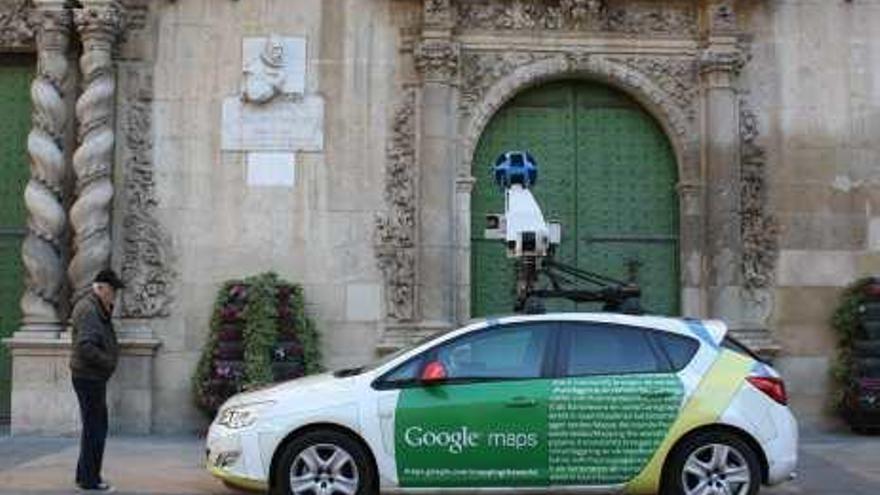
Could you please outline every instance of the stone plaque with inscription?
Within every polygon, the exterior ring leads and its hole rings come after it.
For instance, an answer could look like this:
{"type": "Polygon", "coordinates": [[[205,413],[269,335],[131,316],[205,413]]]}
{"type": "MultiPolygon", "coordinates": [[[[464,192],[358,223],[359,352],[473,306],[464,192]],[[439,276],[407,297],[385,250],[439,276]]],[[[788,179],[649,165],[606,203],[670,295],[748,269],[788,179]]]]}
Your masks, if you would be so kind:
{"type": "Polygon", "coordinates": [[[305,151],[317,152],[323,150],[324,101],[319,95],[309,95],[300,100],[276,100],[266,105],[257,105],[244,102],[238,97],[226,98],[223,103],[221,147],[222,151],[305,151]]]}

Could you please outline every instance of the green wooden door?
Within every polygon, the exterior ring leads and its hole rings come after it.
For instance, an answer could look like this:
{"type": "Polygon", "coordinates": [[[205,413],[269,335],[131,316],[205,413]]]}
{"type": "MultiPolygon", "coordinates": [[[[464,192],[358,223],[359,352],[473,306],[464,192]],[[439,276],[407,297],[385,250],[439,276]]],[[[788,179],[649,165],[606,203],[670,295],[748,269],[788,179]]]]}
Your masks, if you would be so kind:
{"type": "MultiPolygon", "coordinates": [[[[23,198],[23,191],[29,176],[29,169],[26,151],[26,143],[31,121],[29,86],[33,75],[33,65],[30,59],[3,55],[0,59],[0,339],[10,336],[20,324],[20,312],[19,303],[23,286],[20,248],[25,231],[26,215],[23,198]]],[[[5,346],[0,345],[0,423],[8,421],[10,408],[11,374],[11,359],[5,346]]]]}
{"type": "MultiPolygon", "coordinates": [[[[679,295],[677,174],[674,155],[666,137],[655,121],[635,102],[626,95],[601,84],[569,81],[549,84],[521,93],[499,111],[484,131],[474,157],[473,174],[476,179],[472,200],[471,269],[472,277],[471,312],[474,317],[512,312],[514,265],[506,257],[501,241],[483,239],[485,213],[503,213],[503,194],[491,181],[490,166],[501,152],[508,150],[528,150],[538,162],[538,181],[534,193],[547,219],[562,222],[562,245],[556,259],[581,268],[626,280],[635,279],[643,288],[642,304],[652,313],[676,315],[680,313],[679,295]]],[[[597,310],[598,305],[553,301],[547,303],[548,311],[597,310]]]]}

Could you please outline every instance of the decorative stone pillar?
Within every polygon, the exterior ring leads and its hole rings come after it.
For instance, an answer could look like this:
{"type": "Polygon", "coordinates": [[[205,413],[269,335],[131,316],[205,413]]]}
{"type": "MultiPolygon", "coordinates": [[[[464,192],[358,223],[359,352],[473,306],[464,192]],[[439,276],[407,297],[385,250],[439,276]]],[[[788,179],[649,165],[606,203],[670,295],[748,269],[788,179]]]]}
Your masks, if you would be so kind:
{"type": "Polygon", "coordinates": [[[70,12],[64,8],[65,0],[36,0],[32,18],[35,24],[38,61],[36,76],[31,86],[31,95],[33,107],[33,126],[27,138],[31,175],[24,194],[25,203],[28,213],[27,234],[22,246],[25,286],[20,305],[22,310],[22,327],[17,336],[56,338],[62,327],[59,311],[59,298],[65,275],[62,244],[65,236],[67,217],[64,207],[64,184],[67,173],[65,137],[73,118],[64,99],[70,75],[68,56],[71,23],[70,12]]]}
{"type": "Polygon", "coordinates": [[[459,45],[452,37],[453,18],[450,0],[425,0],[424,5],[422,34],[414,53],[416,67],[422,79],[421,108],[419,127],[420,143],[418,162],[420,183],[419,227],[419,306],[423,323],[442,327],[455,325],[457,300],[456,246],[454,242],[457,210],[455,205],[456,191],[455,181],[457,170],[455,157],[457,82],[460,52],[459,45]]]}
{"type": "Polygon", "coordinates": [[[117,39],[121,29],[122,17],[119,5],[113,0],[82,0],[83,7],[75,10],[75,23],[80,34],[83,48],[80,64],[83,80],[83,89],[76,105],[76,113],[79,123],[78,135],[79,145],[74,154],[73,165],[76,176],[76,188],[77,198],[70,210],[70,219],[74,234],[74,254],[68,270],[74,301],[78,300],[87,290],[96,273],[109,266],[111,250],[110,223],[111,203],[114,192],[111,178],[115,144],[114,117],[116,86],[113,56],[117,39]]]}
{"type": "Polygon", "coordinates": [[[705,90],[704,108],[705,112],[705,166],[707,222],[706,255],[708,312],[710,317],[725,319],[732,328],[741,328],[742,306],[742,275],[741,271],[742,251],[741,219],[739,214],[741,201],[740,168],[739,108],[735,80],[744,62],[737,45],[735,18],[730,1],[713,1],[707,8],[708,27],[706,45],[701,57],[701,73],[705,90]]]}

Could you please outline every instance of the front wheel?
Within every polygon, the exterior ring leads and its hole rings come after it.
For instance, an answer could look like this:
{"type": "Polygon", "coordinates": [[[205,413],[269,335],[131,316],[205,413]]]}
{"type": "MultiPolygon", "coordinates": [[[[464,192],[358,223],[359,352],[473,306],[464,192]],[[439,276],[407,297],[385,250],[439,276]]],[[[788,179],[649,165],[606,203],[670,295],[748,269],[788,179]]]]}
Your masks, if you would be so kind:
{"type": "Polygon", "coordinates": [[[664,471],[662,494],[672,495],[754,495],[759,492],[761,480],[760,467],[757,455],[749,445],[733,434],[720,431],[709,431],[691,437],[675,448],[664,471]]]}
{"type": "Polygon", "coordinates": [[[301,435],[286,446],[277,469],[273,493],[279,495],[373,495],[378,494],[375,471],[369,454],[363,446],[346,434],[331,430],[318,430],[301,435]]]}

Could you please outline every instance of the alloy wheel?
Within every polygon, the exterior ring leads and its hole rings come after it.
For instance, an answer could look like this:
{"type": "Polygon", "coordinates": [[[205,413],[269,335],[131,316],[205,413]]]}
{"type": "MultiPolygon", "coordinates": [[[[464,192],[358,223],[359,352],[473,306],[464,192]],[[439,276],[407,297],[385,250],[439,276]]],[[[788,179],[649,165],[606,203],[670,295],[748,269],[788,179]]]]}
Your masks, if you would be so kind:
{"type": "Polygon", "coordinates": [[[358,468],[353,457],[345,449],[333,444],[317,444],[306,448],[297,454],[290,468],[290,490],[293,495],[355,495],[358,491],[359,483],[358,468]]]}
{"type": "Polygon", "coordinates": [[[696,448],[686,459],[681,475],[681,481],[686,495],[745,495],[749,493],[751,478],[750,468],[744,456],[736,448],[725,444],[713,443],[696,448]]]}

